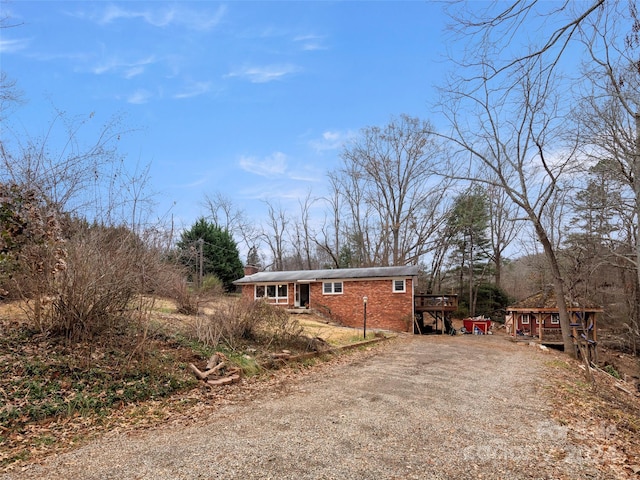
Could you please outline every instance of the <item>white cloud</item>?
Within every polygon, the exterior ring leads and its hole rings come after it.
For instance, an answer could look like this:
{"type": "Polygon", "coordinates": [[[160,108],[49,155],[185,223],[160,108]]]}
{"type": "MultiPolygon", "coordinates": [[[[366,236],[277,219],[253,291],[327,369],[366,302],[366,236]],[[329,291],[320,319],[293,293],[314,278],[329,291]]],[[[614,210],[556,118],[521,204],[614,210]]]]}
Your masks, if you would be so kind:
{"type": "Polygon", "coordinates": [[[24,39],[13,39],[15,40],[0,39],[0,53],[13,53],[17,52],[26,48],[30,40],[24,39]]]}
{"type": "Polygon", "coordinates": [[[156,62],[156,59],[153,55],[146,58],[131,62],[124,61],[117,58],[112,58],[96,66],[92,70],[93,73],[99,75],[114,71],[122,73],[122,76],[128,79],[144,73],[146,67],[156,62]]]}
{"type": "Polygon", "coordinates": [[[325,181],[323,177],[324,173],[318,170],[318,169],[302,167],[302,168],[291,173],[289,177],[291,180],[303,182],[309,182],[313,183],[325,181]]]}
{"type": "Polygon", "coordinates": [[[244,170],[251,173],[269,178],[273,178],[286,175],[287,169],[287,156],[281,152],[275,152],[263,159],[259,159],[255,157],[242,156],[239,161],[240,167],[244,170]]]}
{"type": "Polygon", "coordinates": [[[325,131],[320,139],[311,140],[309,143],[312,148],[317,151],[323,151],[340,149],[348,141],[355,136],[355,133],[351,131],[339,132],[341,131],[325,131]]]}
{"type": "Polygon", "coordinates": [[[125,79],[130,79],[134,77],[142,74],[145,70],[143,66],[135,66],[124,70],[123,74],[125,79]]]}
{"type": "Polygon", "coordinates": [[[303,35],[295,38],[294,37],[294,41],[301,44],[301,48],[306,51],[325,50],[328,48],[322,44],[322,40],[323,42],[324,37],[319,36],[315,35],[303,35]]]}
{"type": "Polygon", "coordinates": [[[272,81],[279,80],[286,76],[298,72],[299,68],[293,65],[288,64],[286,65],[275,65],[246,67],[242,67],[227,74],[224,78],[236,77],[246,79],[252,83],[266,83],[272,81]]]}
{"type": "Polygon", "coordinates": [[[140,19],[149,24],[156,27],[166,27],[172,25],[178,25],[189,29],[200,30],[209,30],[219,24],[226,12],[226,5],[219,6],[216,11],[210,12],[202,10],[198,11],[182,7],[178,5],[165,8],[135,9],[129,9],[114,5],[109,5],[103,10],[99,16],[94,16],[94,20],[101,24],[108,24],[123,19],[140,19]]]}
{"type": "Polygon", "coordinates": [[[195,82],[182,91],[174,95],[174,99],[182,99],[195,97],[211,91],[211,82],[195,82]]]}
{"type": "Polygon", "coordinates": [[[135,92],[127,97],[127,102],[133,104],[142,104],[147,103],[152,96],[151,92],[141,89],[135,92]]]}

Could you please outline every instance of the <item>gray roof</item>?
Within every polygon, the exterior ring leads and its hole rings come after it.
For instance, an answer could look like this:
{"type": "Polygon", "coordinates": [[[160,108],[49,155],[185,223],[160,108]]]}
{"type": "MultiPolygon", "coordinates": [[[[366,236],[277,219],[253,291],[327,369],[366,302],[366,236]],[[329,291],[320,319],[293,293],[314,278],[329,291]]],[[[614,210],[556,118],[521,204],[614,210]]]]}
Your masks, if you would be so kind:
{"type": "Polygon", "coordinates": [[[406,277],[418,275],[418,266],[393,266],[391,267],[353,268],[337,269],[307,270],[270,272],[259,272],[255,274],[247,276],[233,282],[235,285],[269,282],[306,282],[319,281],[333,279],[357,279],[383,277],[406,277]]]}

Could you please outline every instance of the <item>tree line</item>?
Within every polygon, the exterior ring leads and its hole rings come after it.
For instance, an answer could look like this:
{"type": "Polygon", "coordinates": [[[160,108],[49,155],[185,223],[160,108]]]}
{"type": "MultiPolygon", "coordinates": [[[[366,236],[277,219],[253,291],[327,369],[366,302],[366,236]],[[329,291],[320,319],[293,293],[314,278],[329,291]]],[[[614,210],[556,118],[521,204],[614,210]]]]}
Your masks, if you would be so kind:
{"type": "MultiPolygon", "coordinates": [[[[336,268],[418,264],[423,272],[419,288],[426,292],[456,291],[469,315],[498,309],[521,271],[521,258],[543,258],[545,263],[528,271],[531,288],[554,285],[565,345],[571,345],[566,301],[585,297],[601,303],[634,340],[640,338],[640,115],[639,22],[635,2],[564,3],[561,7],[528,1],[494,5],[494,10],[470,11],[457,1],[447,5],[453,39],[465,45],[464,55],[453,59],[457,66],[441,87],[438,110],[430,120],[403,115],[392,116],[386,125],[366,127],[341,150],[339,167],[327,173],[328,193],[319,198],[308,192],[294,213],[272,200],[265,201],[267,217],[259,223],[250,218],[235,201],[214,191],[203,200],[205,213],[191,228],[177,234],[172,227],[150,226],[145,217],[153,206],[146,193],[147,171],[126,172],[116,147],[123,130],[116,119],[102,130],[96,141],[84,144],[77,138],[83,124],[70,123],[60,112],[53,122],[70,138],[65,151],[50,156],[44,140],[24,139],[15,145],[2,137],[1,209],[2,241],[0,248],[3,293],[44,299],[80,268],[73,260],[73,248],[89,248],[93,235],[106,243],[116,259],[125,244],[138,261],[130,295],[143,284],[149,292],[168,288],[150,284],[173,264],[172,288],[184,291],[181,278],[201,281],[204,275],[213,274],[227,290],[245,262],[273,270],[336,268]],[[521,49],[503,44],[505,38],[518,38],[525,27],[551,28],[539,43],[529,40],[521,49]],[[143,265],[140,251],[155,253],[153,263],[143,265]],[[488,296],[503,298],[495,305],[481,307],[488,296]],[[16,279],[32,279],[28,288],[16,279]],[[249,252],[240,262],[239,251],[249,252]]],[[[8,116],[7,106],[19,98],[15,85],[1,72],[2,117],[8,116]]]]}

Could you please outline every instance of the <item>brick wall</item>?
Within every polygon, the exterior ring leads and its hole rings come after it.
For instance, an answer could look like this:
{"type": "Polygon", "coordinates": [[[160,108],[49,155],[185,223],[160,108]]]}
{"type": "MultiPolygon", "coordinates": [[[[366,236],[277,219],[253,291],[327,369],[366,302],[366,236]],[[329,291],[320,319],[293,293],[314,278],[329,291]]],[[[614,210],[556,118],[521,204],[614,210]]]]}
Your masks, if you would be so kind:
{"type": "Polygon", "coordinates": [[[363,297],[368,296],[367,313],[367,328],[397,331],[412,331],[412,279],[406,279],[406,293],[392,293],[392,279],[384,280],[343,281],[343,294],[329,295],[323,295],[322,283],[312,283],[310,291],[310,307],[316,309],[322,313],[331,315],[334,319],[347,326],[359,328],[363,326],[364,316],[363,297]]]}
{"type": "MultiPolygon", "coordinates": [[[[318,282],[310,284],[310,307],[346,326],[362,328],[364,319],[363,297],[368,296],[367,313],[367,328],[411,332],[413,327],[412,310],[413,304],[411,279],[406,279],[406,293],[392,293],[392,279],[383,280],[343,281],[343,294],[324,295],[322,282],[318,282]]],[[[293,307],[295,292],[293,283],[288,283],[288,304],[278,304],[283,307],[293,307]]],[[[242,285],[242,296],[247,299],[254,300],[254,285],[242,285]]]]}
{"type": "Polygon", "coordinates": [[[254,291],[255,286],[252,284],[250,285],[242,285],[242,289],[241,291],[243,299],[247,300],[252,301],[255,299],[255,289],[254,291]]]}

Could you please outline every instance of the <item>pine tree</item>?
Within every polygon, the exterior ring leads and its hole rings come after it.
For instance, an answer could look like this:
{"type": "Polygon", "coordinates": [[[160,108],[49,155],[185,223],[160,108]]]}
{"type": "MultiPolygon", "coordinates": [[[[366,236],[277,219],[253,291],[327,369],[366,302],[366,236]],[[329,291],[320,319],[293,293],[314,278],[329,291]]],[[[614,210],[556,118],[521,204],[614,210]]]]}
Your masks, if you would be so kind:
{"type": "Polygon", "coordinates": [[[190,229],[183,232],[177,246],[182,252],[183,263],[190,266],[195,278],[200,274],[200,265],[198,261],[202,250],[202,275],[215,275],[223,284],[225,290],[229,291],[233,289],[233,282],[243,276],[243,268],[237,245],[228,231],[213,223],[209,222],[204,218],[199,218],[190,229]],[[200,251],[200,243],[202,248],[200,251]]]}
{"type": "Polygon", "coordinates": [[[447,224],[447,229],[455,246],[453,254],[459,264],[460,284],[459,288],[461,295],[464,288],[464,278],[466,273],[468,285],[468,294],[469,312],[472,317],[475,313],[475,303],[477,296],[475,289],[476,282],[475,278],[479,265],[486,264],[489,239],[487,234],[489,222],[487,199],[485,193],[479,188],[474,188],[456,197],[447,224]]]}

